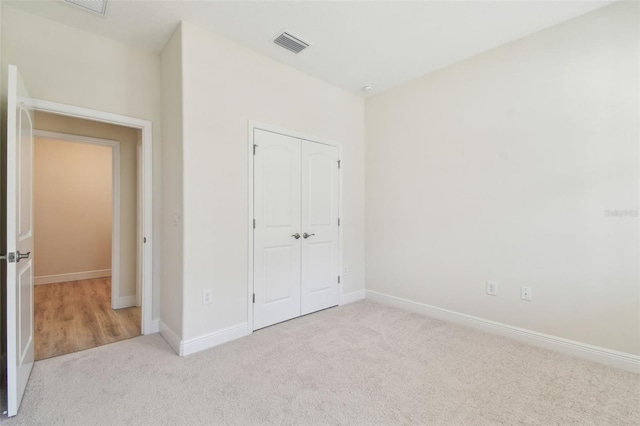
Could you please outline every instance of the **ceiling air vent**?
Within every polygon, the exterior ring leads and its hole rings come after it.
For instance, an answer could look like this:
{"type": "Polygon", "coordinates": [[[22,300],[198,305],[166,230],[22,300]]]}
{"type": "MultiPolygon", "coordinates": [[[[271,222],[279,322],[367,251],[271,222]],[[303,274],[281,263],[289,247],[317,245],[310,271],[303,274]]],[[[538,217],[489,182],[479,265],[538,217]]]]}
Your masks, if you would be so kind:
{"type": "Polygon", "coordinates": [[[307,43],[296,37],[286,32],[284,32],[274,39],[274,43],[292,52],[297,54],[308,47],[309,47],[309,43],[307,43]]]}
{"type": "Polygon", "coordinates": [[[83,9],[83,10],[91,12],[99,15],[104,16],[106,12],[106,8],[107,0],[63,0],[67,3],[78,7],[83,9]]]}

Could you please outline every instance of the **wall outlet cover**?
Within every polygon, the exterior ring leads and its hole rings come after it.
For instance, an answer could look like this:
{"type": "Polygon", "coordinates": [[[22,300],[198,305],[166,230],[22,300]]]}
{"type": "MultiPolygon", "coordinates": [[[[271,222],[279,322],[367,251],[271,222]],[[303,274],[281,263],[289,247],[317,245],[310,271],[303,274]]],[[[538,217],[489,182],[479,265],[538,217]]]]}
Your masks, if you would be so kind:
{"type": "Polygon", "coordinates": [[[491,281],[487,281],[486,284],[486,288],[487,294],[495,296],[497,295],[498,288],[498,284],[495,282],[491,281]]]}
{"type": "Polygon", "coordinates": [[[532,292],[531,288],[526,286],[522,286],[521,289],[521,298],[522,300],[531,301],[532,299],[532,292]]]}
{"type": "Polygon", "coordinates": [[[203,290],[203,297],[202,301],[203,305],[212,303],[212,296],[213,292],[212,289],[205,289],[207,290],[203,290]]]}

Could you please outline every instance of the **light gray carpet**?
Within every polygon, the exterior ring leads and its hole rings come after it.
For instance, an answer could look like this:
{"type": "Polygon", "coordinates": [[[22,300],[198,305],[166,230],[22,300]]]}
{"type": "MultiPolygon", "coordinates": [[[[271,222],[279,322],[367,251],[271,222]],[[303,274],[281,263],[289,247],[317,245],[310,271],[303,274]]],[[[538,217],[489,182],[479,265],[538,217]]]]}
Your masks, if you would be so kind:
{"type": "Polygon", "coordinates": [[[63,424],[74,425],[107,424],[349,424],[419,424],[452,425],[517,424],[640,425],[640,375],[619,370],[382,305],[364,301],[320,312],[262,330],[247,337],[183,358],[177,357],[159,335],[144,336],[85,351],[36,362],[19,415],[2,424],[63,424]]]}

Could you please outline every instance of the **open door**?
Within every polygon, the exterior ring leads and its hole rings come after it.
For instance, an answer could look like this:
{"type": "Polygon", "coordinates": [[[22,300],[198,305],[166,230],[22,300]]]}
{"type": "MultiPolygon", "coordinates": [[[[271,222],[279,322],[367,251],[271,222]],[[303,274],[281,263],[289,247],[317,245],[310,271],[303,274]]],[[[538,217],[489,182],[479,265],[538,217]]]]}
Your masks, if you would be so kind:
{"type": "Polygon", "coordinates": [[[7,112],[7,154],[6,158],[7,186],[6,194],[7,222],[7,380],[8,417],[17,414],[34,363],[33,262],[30,255],[33,249],[32,170],[33,142],[33,111],[29,106],[29,96],[16,67],[11,65],[8,68],[7,112]]]}

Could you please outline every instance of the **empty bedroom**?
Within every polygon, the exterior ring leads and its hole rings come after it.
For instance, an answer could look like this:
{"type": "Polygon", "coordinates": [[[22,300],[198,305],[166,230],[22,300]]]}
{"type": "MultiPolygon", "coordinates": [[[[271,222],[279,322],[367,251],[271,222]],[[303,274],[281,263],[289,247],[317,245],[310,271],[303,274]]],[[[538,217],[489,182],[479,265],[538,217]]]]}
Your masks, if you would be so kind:
{"type": "MultiPolygon", "coordinates": [[[[2,388],[2,425],[78,424],[514,425],[639,425],[640,414],[640,3],[634,1],[182,1],[49,0],[0,2],[2,121],[2,388]],[[43,232],[40,223],[60,220],[45,210],[32,211],[32,195],[53,197],[58,186],[73,187],[79,179],[58,185],[37,170],[43,159],[60,174],[71,173],[43,150],[37,118],[48,114],[128,128],[132,135],[130,183],[119,183],[134,209],[120,235],[133,244],[119,258],[123,285],[104,290],[105,309],[132,309],[132,335],[112,329],[125,340],[46,359],[33,358],[36,330],[55,326],[34,314],[34,306],[57,306],[33,295],[50,285],[41,277],[63,274],[62,265],[81,258],[94,262],[77,270],[111,272],[114,242],[106,231],[102,263],[85,248],[74,254],[73,238],[43,232]],[[33,242],[57,255],[47,273],[40,266],[33,242]]],[[[105,210],[113,209],[113,151],[105,148],[105,210]]],[[[90,224],[83,236],[100,231],[90,224]]]]}

